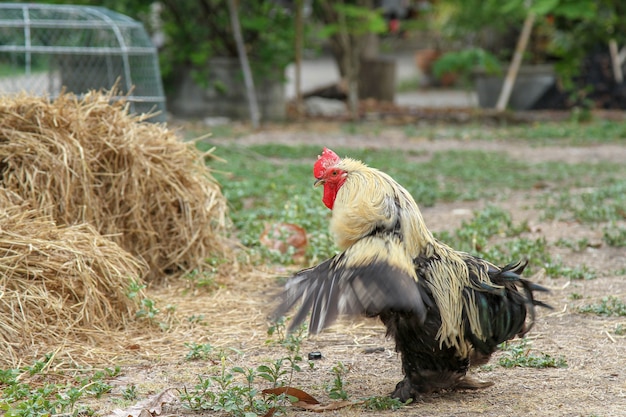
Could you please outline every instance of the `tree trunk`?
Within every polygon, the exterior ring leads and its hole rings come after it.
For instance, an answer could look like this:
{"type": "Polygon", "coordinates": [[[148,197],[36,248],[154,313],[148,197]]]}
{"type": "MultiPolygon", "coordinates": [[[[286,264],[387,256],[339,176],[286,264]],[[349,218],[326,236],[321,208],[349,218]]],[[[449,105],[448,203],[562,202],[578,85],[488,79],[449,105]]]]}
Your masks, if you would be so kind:
{"type": "MultiPolygon", "coordinates": [[[[345,15],[336,12],[330,0],[321,0],[320,3],[323,13],[323,20],[327,23],[334,23],[338,25],[339,29],[330,39],[331,50],[338,65],[340,76],[347,86],[348,106],[353,119],[358,118],[359,89],[359,77],[361,70],[361,62],[363,58],[371,59],[378,56],[378,38],[376,34],[370,33],[362,34],[358,35],[350,32],[345,15]]],[[[364,7],[373,8],[373,0],[358,0],[358,5],[364,7]]],[[[334,3],[343,3],[343,0],[334,3]]]]}
{"type": "Polygon", "coordinates": [[[359,75],[358,95],[362,99],[372,98],[380,101],[393,102],[395,97],[396,73],[396,64],[395,60],[389,59],[376,58],[374,59],[363,59],[361,62],[361,69],[359,75]]]}
{"type": "Polygon", "coordinates": [[[303,113],[302,89],[301,82],[302,57],[303,43],[303,16],[304,0],[296,0],[295,3],[296,10],[295,19],[295,43],[294,47],[295,57],[295,104],[297,116],[300,117],[303,113]]]}
{"type": "Polygon", "coordinates": [[[244,77],[249,106],[251,123],[254,130],[259,128],[260,116],[253,78],[246,52],[238,16],[235,0],[228,0],[228,4],[233,32],[244,77]]]}

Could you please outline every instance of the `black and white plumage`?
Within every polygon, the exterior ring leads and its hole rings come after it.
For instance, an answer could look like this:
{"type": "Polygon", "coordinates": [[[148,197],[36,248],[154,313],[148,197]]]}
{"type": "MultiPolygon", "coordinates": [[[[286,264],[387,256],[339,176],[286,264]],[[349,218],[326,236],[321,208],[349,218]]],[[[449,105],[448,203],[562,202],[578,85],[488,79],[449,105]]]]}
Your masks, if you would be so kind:
{"type": "Polygon", "coordinates": [[[401,356],[404,377],[391,395],[404,401],[422,394],[443,389],[480,388],[490,385],[472,380],[466,374],[471,365],[485,364],[500,343],[525,334],[534,323],[534,306],[547,306],[534,298],[533,292],[546,290],[521,277],[527,262],[516,262],[502,268],[464,252],[456,251],[433,237],[426,227],[418,207],[409,193],[388,175],[349,158],[341,159],[326,148],[313,169],[318,182],[324,185],[324,203],[333,210],[331,229],[342,252],[316,266],[296,273],[287,283],[274,317],[283,316],[301,301],[301,305],[291,322],[291,329],[305,321],[310,312],[310,332],[317,333],[332,324],[339,315],[364,315],[381,319],[401,356]]]}

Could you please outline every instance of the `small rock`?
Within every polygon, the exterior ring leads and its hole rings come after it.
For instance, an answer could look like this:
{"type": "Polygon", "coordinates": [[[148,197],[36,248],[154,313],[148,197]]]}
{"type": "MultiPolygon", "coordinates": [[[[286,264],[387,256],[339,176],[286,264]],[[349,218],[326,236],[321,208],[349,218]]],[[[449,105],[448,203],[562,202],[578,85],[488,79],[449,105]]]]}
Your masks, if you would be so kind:
{"type": "Polygon", "coordinates": [[[308,359],[311,360],[318,360],[322,359],[322,353],[318,351],[314,351],[316,352],[310,352],[308,355],[308,359]]]}
{"type": "Polygon", "coordinates": [[[347,111],[345,103],[342,101],[334,99],[329,99],[318,97],[310,97],[305,100],[305,108],[308,115],[315,116],[337,116],[346,115],[347,111]]]}

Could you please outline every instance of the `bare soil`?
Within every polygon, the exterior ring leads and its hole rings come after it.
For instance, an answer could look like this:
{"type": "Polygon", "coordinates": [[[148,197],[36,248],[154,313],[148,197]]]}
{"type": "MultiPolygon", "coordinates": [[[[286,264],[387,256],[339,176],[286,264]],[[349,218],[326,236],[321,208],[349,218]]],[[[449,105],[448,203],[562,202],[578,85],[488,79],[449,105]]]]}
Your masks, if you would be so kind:
{"type": "MultiPolygon", "coordinates": [[[[550,246],[568,266],[586,265],[599,272],[597,278],[589,280],[550,279],[540,272],[531,278],[552,290],[550,294],[541,295],[541,299],[554,306],[554,310],[539,309],[536,325],[529,335],[533,353],[544,353],[567,360],[567,368],[504,368],[497,365],[499,354],[494,355],[491,367],[474,371],[478,379],[495,382],[492,387],[479,391],[447,392],[426,396],[412,405],[396,411],[365,411],[362,407],[345,408],[325,414],[348,416],[358,415],[485,416],[626,416],[626,337],[615,333],[617,325],[626,326],[626,317],[606,317],[578,313],[579,306],[598,302],[604,296],[612,295],[626,301],[626,275],[615,275],[614,271],[626,271],[626,254],[624,250],[609,247],[602,243],[602,228],[571,222],[543,222],[533,208],[533,202],[544,189],[510,194],[496,204],[511,212],[515,221],[529,220],[531,237],[543,236],[550,243],[562,238],[576,240],[586,237],[592,244],[581,252],[550,246]],[[575,293],[583,296],[577,301],[570,296],[575,293]]],[[[184,361],[185,343],[209,343],[216,348],[235,348],[240,354],[231,353],[229,365],[257,367],[268,359],[284,356],[284,350],[266,344],[267,317],[279,288],[274,276],[287,276],[290,270],[271,270],[244,272],[224,283],[218,291],[188,293],[180,286],[153,290],[152,295],[161,302],[177,305],[176,315],[180,318],[171,331],[177,338],[163,337],[162,343],[153,335],[145,335],[145,343],[139,336],[131,342],[135,353],[124,354],[114,363],[123,365],[123,377],[117,379],[112,395],[98,406],[104,411],[128,406],[119,400],[121,390],[133,383],[142,397],[171,388],[191,387],[197,383],[197,375],[207,375],[212,364],[205,361],[184,361]],[[195,327],[183,318],[204,315],[204,325],[195,327]]],[[[303,389],[325,403],[330,402],[324,388],[333,378],[331,370],[340,360],[350,369],[344,379],[347,391],[352,399],[389,394],[402,376],[399,359],[391,342],[385,338],[383,325],[372,319],[343,320],[322,334],[306,339],[302,345],[302,353],[321,351],[324,359],[316,362],[315,367],[296,374],[292,385],[303,389]]],[[[407,138],[400,130],[388,129],[377,135],[347,135],[337,131],[308,128],[306,132],[274,129],[244,136],[235,140],[242,145],[264,142],[299,143],[376,149],[387,147],[425,151],[423,158],[443,149],[482,149],[507,152],[529,162],[554,161],[581,162],[626,161],[626,146],[613,144],[584,147],[533,147],[515,142],[445,140],[432,142],[422,138],[407,138]]],[[[428,226],[433,231],[452,230],[489,201],[442,204],[422,209],[428,226]]],[[[163,409],[163,415],[199,415],[183,409],[175,400],[163,409]]],[[[294,408],[288,415],[303,415],[311,413],[294,408]]]]}

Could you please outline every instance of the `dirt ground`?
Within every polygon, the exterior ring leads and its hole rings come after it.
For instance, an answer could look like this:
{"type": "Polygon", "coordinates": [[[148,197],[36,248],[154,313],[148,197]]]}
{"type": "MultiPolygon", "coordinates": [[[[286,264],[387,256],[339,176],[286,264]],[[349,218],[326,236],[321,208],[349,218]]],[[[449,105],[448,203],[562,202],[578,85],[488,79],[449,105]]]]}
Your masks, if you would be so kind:
{"type": "MultiPolygon", "coordinates": [[[[551,247],[571,267],[584,263],[599,272],[597,278],[590,280],[549,279],[539,272],[532,279],[551,289],[551,294],[541,295],[542,300],[554,306],[554,310],[539,309],[536,325],[529,335],[532,351],[565,358],[567,368],[519,368],[507,369],[497,365],[499,353],[492,359],[492,368],[478,370],[475,375],[479,379],[495,382],[492,387],[476,392],[448,392],[426,396],[414,404],[396,411],[373,412],[357,407],[325,412],[326,415],[353,416],[357,415],[490,416],[626,416],[626,337],[615,333],[616,325],[626,326],[625,317],[603,317],[577,313],[578,306],[599,301],[603,296],[612,295],[626,301],[626,276],[611,275],[612,271],[626,270],[626,253],[602,244],[602,228],[570,222],[544,222],[533,209],[534,200],[544,189],[510,194],[496,204],[512,213],[515,222],[527,220],[531,230],[529,237],[543,236],[550,243],[562,237],[576,240],[586,237],[592,244],[581,252],[551,247]],[[571,293],[584,295],[581,300],[572,300],[571,293]]],[[[185,342],[209,343],[216,348],[235,348],[240,353],[229,355],[229,366],[257,366],[284,354],[279,348],[266,345],[267,315],[271,310],[277,287],[275,275],[288,275],[288,270],[268,270],[242,274],[212,293],[198,291],[191,295],[179,287],[163,288],[154,293],[154,297],[176,305],[179,317],[203,314],[205,318],[202,326],[193,326],[180,320],[175,331],[181,333],[180,342],[164,341],[159,348],[139,349],[135,359],[126,358],[122,364],[123,376],[114,381],[116,386],[106,404],[101,404],[101,411],[120,408],[119,391],[134,383],[139,393],[155,394],[169,388],[192,387],[197,381],[197,375],[206,375],[211,364],[206,361],[184,361],[185,342]]],[[[383,326],[374,319],[345,320],[316,336],[305,340],[302,345],[303,354],[319,350],[324,357],[313,368],[297,373],[292,385],[304,389],[324,403],[330,402],[323,386],[333,380],[331,369],[340,361],[350,369],[343,379],[348,393],[352,399],[389,394],[402,377],[399,358],[394,351],[393,343],[385,338],[383,326]]],[[[626,161],[626,147],[614,144],[585,147],[537,147],[493,141],[467,141],[445,140],[432,142],[422,138],[406,138],[401,130],[388,129],[377,135],[349,135],[337,132],[311,133],[271,130],[244,136],[235,140],[242,145],[263,142],[318,144],[324,146],[418,149],[426,152],[420,159],[444,149],[481,149],[508,152],[528,162],[551,161],[626,161]]],[[[489,201],[443,203],[422,210],[427,224],[432,231],[453,230],[489,201]]],[[[200,415],[183,409],[173,400],[163,410],[163,415],[200,415]]],[[[304,410],[291,409],[288,415],[312,415],[304,410]]],[[[141,347],[141,340],[132,341],[141,347]]]]}

